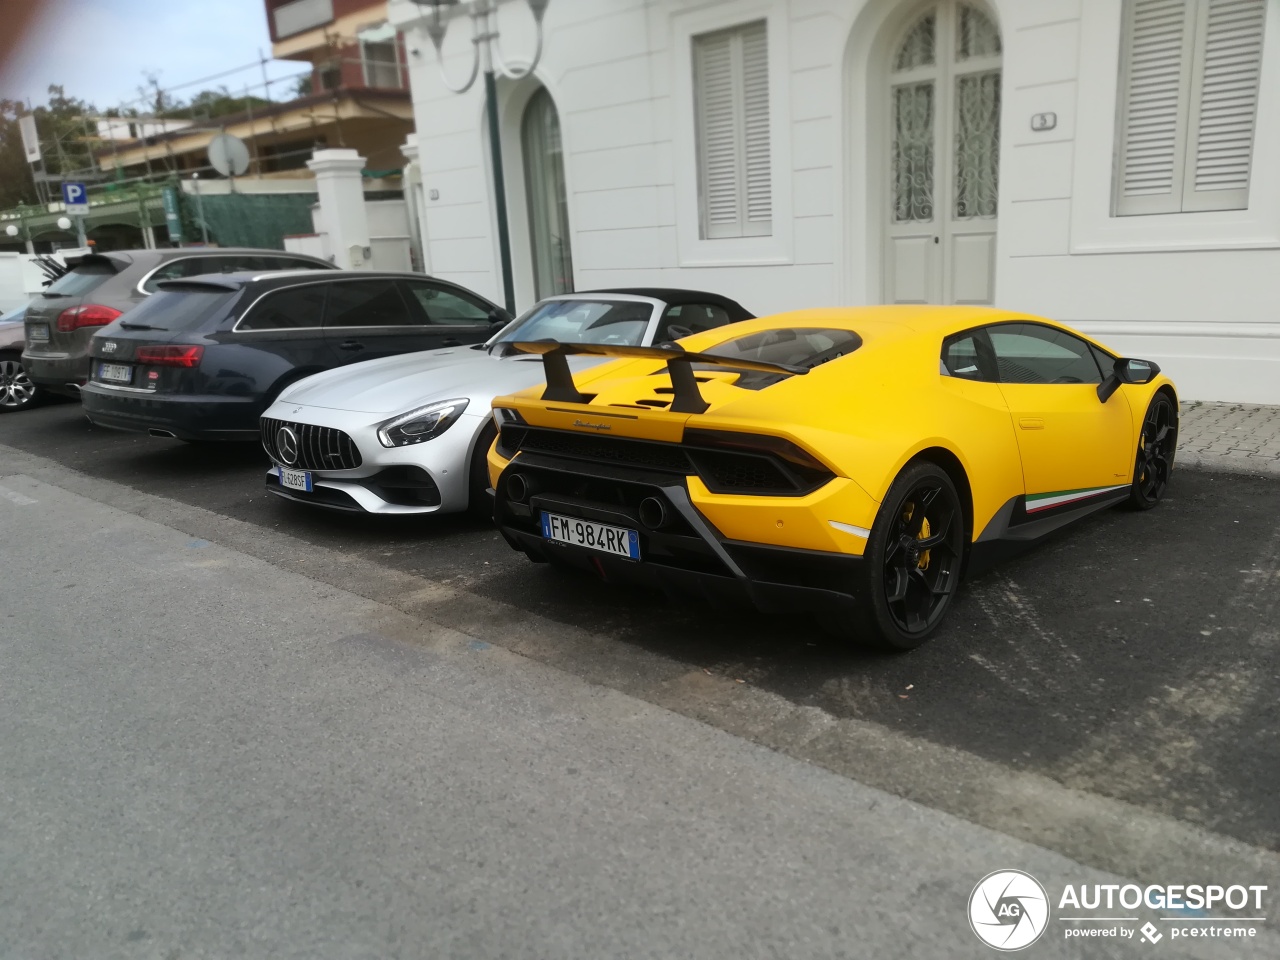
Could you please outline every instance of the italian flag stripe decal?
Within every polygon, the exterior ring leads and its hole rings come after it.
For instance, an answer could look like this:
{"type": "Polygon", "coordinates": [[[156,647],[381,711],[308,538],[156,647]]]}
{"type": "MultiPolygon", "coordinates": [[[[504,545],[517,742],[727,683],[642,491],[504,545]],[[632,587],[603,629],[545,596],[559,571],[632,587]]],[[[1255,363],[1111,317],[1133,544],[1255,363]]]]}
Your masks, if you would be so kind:
{"type": "Polygon", "coordinates": [[[1026,512],[1030,514],[1077,501],[1085,500],[1099,495],[1129,488],[1129,483],[1117,485],[1030,495],[1026,496],[1026,512]]]}

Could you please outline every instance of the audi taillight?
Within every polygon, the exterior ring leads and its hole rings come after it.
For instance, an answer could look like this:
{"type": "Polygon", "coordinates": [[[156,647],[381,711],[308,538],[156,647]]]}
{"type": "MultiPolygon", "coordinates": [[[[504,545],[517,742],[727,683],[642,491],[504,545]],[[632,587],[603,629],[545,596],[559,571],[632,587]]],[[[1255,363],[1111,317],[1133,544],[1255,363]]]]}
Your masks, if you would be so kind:
{"type": "Polygon", "coordinates": [[[59,314],[56,323],[57,329],[62,332],[70,332],[81,328],[102,326],[110,323],[121,315],[122,311],[103,305],[87,304],[80,306],[66,309],[59,314]]]}
{"type": "Polygon", "coordinates": [[[188,368],[193,368],[199,366],[203,353],[203,346],[166,345],[162,346],[143,346],[136,349],[135,360],[139,364],[188,368]]]}

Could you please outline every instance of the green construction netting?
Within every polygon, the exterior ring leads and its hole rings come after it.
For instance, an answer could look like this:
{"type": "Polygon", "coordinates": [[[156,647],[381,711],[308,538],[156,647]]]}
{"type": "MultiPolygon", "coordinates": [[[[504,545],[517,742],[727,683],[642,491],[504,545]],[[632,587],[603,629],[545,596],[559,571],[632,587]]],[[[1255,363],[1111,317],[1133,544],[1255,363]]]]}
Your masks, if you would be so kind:
{"type": "Polygon", "coordinates": [[[187,195],[183,197],[185,212],[194,223],[190,225],[184,221],[184,230],[195,229],[185,239],[189,242],[200,240],[199,213],[202,206],[210,241],[222,246],[235,246],[284,249],[283,237],[295,234],[309,234],[314,232],[310,209],[318,201],[315,193],[298,194],[240,194],[203,196],[198,205],[195,196],[187,195]]]}

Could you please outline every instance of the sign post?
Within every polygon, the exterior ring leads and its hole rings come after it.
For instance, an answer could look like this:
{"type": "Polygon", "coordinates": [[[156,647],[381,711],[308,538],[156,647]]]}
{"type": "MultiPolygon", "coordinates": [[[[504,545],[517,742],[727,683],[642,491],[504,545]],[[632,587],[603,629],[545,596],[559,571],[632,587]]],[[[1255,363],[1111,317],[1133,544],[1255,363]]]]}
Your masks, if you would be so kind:
{"type": "Polygon", "coordinates": [[[78,243],[81,248],[87,247],[87,242],[84,219],[89,213],[89,205],[86,185],[82,182],[71,182],[63,181],[62,186],[62,196],[66,212],[69,216],[74,217],[77,228],[78,243]]]}
{"type": "Polygon", "coordinates": [[[163,189],[162,196],[166,225],[171,243],[175,246],[183,246],[183,237],[176,189],[172,186],[168,186],[163,189]]]}
{"type": "Polygon", "coordinates": [[[42,180],[37,178],[35,165],[40,164],[43,171],[43,164],[38,137],[38,131],[34,114],[28,113],[18,118],[20,135],[26,160],[30,168],[37,199],[44,203],[48,203],[47,183],[43,192],[41,188],[42,180]]]}

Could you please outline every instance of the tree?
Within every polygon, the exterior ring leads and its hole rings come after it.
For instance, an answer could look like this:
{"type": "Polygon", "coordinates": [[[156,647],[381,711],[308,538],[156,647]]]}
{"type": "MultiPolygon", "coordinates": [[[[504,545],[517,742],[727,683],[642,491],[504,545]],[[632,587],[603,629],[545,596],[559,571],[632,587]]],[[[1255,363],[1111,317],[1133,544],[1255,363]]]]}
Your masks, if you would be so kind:
{"type": "MultiPolygon", "coordinates": [[[[81,100],[67,96],[62,85],[51,85],[48,103],[33,109],[44,169],[52,178],[77,176],[84,177],[97,171],[92,152],[96,130],[91,128],[88,117],[94,113],[93,107],[81,100]]],[[[8,209],[20,203],[35,203],[38,198],[22,144],[18,118],[27,111],[21,103],[0,99],[0,209],[8,209]]]]}
{"type": "Polygon", "coordinates": [[[258,110],[268,105],[270,101],[254,96],[235,96],[223,85],[217,89],[202,91],[194,95],[187,104],[179,106],[166,112],[164,116],[173,118],[196,119],[210,119],[243,112],[250,109],[258,110]]]}

